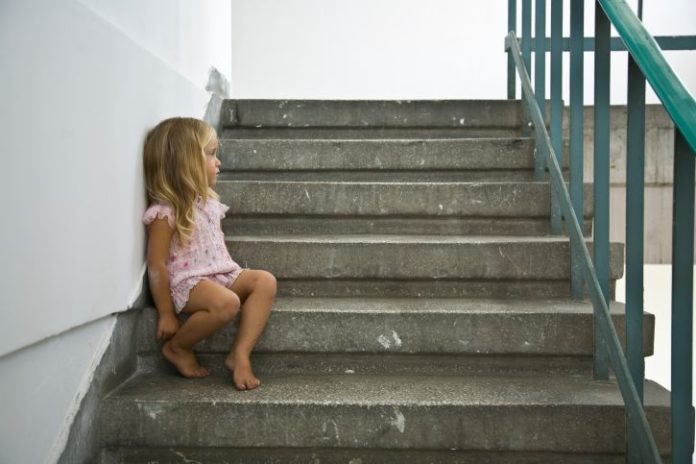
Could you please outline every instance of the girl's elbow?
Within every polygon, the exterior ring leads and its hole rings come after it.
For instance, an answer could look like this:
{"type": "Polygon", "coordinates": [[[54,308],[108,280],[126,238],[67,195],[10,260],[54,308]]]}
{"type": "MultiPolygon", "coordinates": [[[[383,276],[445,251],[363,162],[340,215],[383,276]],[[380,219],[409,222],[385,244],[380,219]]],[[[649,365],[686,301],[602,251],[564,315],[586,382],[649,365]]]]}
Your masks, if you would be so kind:
{"type": "Polygon", "coordinates": [[[166,280],[168,281],[168,273],[167,268],[164,262],[157,261],[153,262],[148,261],[147,266],[148,277],[151,285],[155,286],[166,280]]]}

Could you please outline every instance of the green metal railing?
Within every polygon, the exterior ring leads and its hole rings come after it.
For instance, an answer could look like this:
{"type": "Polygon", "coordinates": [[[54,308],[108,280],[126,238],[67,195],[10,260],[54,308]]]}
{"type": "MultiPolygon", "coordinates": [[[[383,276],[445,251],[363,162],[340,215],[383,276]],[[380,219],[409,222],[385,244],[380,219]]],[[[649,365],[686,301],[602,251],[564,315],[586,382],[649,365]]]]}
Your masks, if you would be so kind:
{"type": "MultiPolygon", "coordinates": [[[[571,292],[576,297],[583,298],[586,287],[594,308],[595,336],[593,371],[596,379],[608,379],[610,365],[615,375],[626,407],[627,421],[627,461],[632,462],[660,462],[660,456],[642,407],[644,374],[643,329],[643,275],[645,83],[647,79],[675,125],[672,285],[672,462],[691,462],[694,444],[694,416],[692,403],[692,335],[694,240],[694,176],[696,168],[696,102],[670,68],[660,49],[696,50],[696,36],[653,38],[624,0],[596,0],[595,5],[595,38],[584,38],[584,0],[570,0],[570,39],[562,38],[563,0],[551,0],[551,38],[545,38],[546,0],[535,0],[535,38],[531,37],[532,0],[522,0],[522,39],[516,38],[517,0],[508,0],[508,98],[515,98],[515,70],[520,75],[521,95],[532,123],[537,146],[535,168],[536,179],[542,179],[548,170],[552,187],[551,230],[560,234],[562,218],[571,240],[571,292]],[[609,289],[609,141],[610,133],[609,104],[610,52],[625,49],[629,52],[627,110],[626,301],[626,355],[622,350],[608,311],[609,289]],[[583,55],[585,51],[595,51],[594,126],[594,263],[582,235],[583,202],[583,55]],[[570,188],[566,187],[560,168],[563,105],[562,96],[562,51],[570,51],[570,188]],[[547,131],[541,111],[545,106],[545,59],[547,50],[550,54],[551,136],[547,131]],[[534,54],[534,91],[530,79],[532,50],[534,54]],[[610,38],[611,24],[618,30],[619,38],[610,38]]],[[[640,0],[639,14],[642,18],[642,4],[640,0]]]]}

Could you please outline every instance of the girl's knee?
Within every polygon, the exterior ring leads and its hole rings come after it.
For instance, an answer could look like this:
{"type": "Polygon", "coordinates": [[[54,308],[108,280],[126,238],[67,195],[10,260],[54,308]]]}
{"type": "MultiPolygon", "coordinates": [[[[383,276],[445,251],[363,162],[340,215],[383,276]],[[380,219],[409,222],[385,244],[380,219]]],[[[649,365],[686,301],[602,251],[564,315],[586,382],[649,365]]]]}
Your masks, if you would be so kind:
{"type": "Polygon", "coordinates": [[[269,272],[265,271],[260,271],[258,276],[257,283],[257,288],[265,293],[270,295],[275,296],[277,289],[277,281],[274,275],[269,272]]]}
{"type": "Polygon", "coordinates": [[[211,313],[222,322],[225,323],[230,322],[238,314],[240,307],[240,299],[234,292],[229,292],[224,296],[211,308],[211,313]]]}

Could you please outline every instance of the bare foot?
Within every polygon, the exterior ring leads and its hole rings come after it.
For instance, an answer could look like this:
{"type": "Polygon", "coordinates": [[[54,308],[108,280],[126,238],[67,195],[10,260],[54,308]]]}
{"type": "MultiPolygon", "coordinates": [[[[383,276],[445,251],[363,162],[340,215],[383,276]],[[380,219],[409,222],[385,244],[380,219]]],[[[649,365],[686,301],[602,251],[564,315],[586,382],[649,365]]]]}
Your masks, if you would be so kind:
{"type": "Polygon", "coordinates": [[[261,382],[253,373],[249,359],[241,357],[238,359],[234,359],[231,355],[226,358],[224,363],[225,367],[231,371],[233,375],[233,382],[237,390],[251,390],[260,386],[261,382]]]}
{"type": "Polygon", "coordinates": [[[189,378],[200,378],[209,375],[209,371],[201,366],[198,362],[194,354],[191,350],[177,349],[172,347],[170,340],[162,346],[162,353],[166,359],[174,365],[182,376],[189,378]]]}

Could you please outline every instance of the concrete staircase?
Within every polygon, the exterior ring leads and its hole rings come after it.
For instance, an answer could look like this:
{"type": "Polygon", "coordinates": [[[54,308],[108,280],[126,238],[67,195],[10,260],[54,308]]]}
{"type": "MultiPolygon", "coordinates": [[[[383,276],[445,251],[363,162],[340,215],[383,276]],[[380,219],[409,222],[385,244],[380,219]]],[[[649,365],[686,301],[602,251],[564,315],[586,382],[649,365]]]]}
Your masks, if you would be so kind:
{"type": "MultiPolygon", "coordinates": [[[[569,240],[549,235],[549,184],[533,181],[533,141],[520,136],[522,112],[518,101],[227,101],[223,108],[222,157],[225,172],[217,188],[224,202],[232,207],[224,224],[232,256],[243,265],[271,270],[279,279],[279,296],[270,323],[255,352],[254,366],[264,385],[253,392],[236,392],[221,364],[235,334],[235,326],[199,344],[201,362],[212,367],[213,375],[203,380],[180,379],[163,360],[154,341],[155,311],[143,312],[137,335],[139,371],[102,401],[99,423],[103,463],[442,463],[623,462],[625,426],[623,402],[614,381],[592,381],[592,308],[588,302],[569,299],[569,240]]],[[[644,402],[660,450],[669,454],[669,395],[662,387],[646,381],[644,402]]],[[[612,244],[612,280],[620,277],[623,260],[622,245],[612,244]]],[[[652,353],[653,317],[645,314],[646,355],[652,353]]],[[[623,332],[623,304],[611,303],[618,331],[623,332]]]]}

